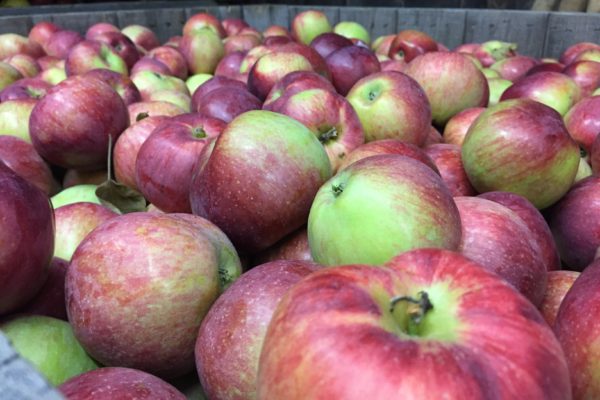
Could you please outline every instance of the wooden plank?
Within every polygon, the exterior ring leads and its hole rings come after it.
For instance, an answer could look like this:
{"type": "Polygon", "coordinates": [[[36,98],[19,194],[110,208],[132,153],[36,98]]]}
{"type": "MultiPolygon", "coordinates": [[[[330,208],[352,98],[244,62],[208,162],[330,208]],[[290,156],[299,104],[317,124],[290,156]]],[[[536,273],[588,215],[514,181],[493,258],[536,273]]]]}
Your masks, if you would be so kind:
{"type": "Polygon", "coordinates": [[[371,38],[373,42],[377,37],[385,35],[393,34],[397,34],[397,23],[398,13],[396,9],[390,8],[380,8],[375,9],[373,13],[373,26],[371,32],[371,38]]]}
{"type": "Polygon", "coordinates": [[[219,12],[219,8],[217,6],[201,5],[195,5],[190,7],[186,7],[185,10],[186,19],[195,14],[202,13],[207,13],[212,15],[218,18],[220,18],[219,12]]]}
{"type": "Polygon", "coordinates": [[[249,25],[260,31],[262,31],[272,24],[270,6],[266,4],[262,4],[260,5],[249,5],[243,6],[242,10],[243,18],[249,25]]]}
{"type": "Polygon", "coordinates": [[[243,17],[242,10],[242,6],[240,5],[228,5],[224,6],[218,6],[220,19],[235,18],[241,18],[243,17]]]}
{"type": "Polygon", "coordinates": [[[145,26],[153,30],[161,42],[164,42],[174,35],[181,35],[182,28],[186,20],[185,9],[151,9],[149,10],[129,10],[118,13],[119,25],[123,27],[127,25],[137,24],[145,26]]]}
{"type": "Polygon", "coordinates": [[[26,36],[33,25],[32,20],[30,16],[20,16],[16,15],[12,16],[0,17],[0,33],[14,33],[26,36]]]}
{"type": "Polygon", "coordinates": [[[34,400],[60,400],[64,398],[61,395],[26,361],[17,354],[11,346],[6,336],[0,333],[0,398],[5,399],[34,400]]]}
{"type": "Polygon", "coordinates": [[[289,30],[290,27],[291,20],[290,18],[290,14],[287,6],[275,5],[270,5],[271,24],[275,25],[279,25],[284,27],[289,30]]]}
{"type": "Polygon", "coordinates": [[[407,29],[413,29],[420,30],[426,33],[449,48],[453,48],[462,43],[463,43],[467,11],[458,9],[439,9],[417,8],[406,8],[404,9],[398,9],[396,32],[407,29]]]}
{"type": "Polygon", "coordinates": [[[566,13],[550,13],[548,21],[548,27],[546,41],[544,49],[544,56],[549,57],[559,57],[562,52],[568,47],[578,42],[585,41],[600,43],[600,14],[566,13]]]}
{"type": "Polygon", "coordinates": [[[477,42],[479,43],[495,39],[517,43],[519,53],[535,57],[542,57],[544,46],[549,13],[545,12],[522,11],[512,10],[467,10],[465,34],[464,43],[477,42]]]}
{"type": "Polygon", "coordinates": [[[371,36],[371,40],[375,39],[376,36],[373,34],[375,23],[374,16],[375,12],[375,8],[371,7],[343,7],[339,9],[339,21],[351,21],[356,22],[362,25],[369,32],[371,36]]]}

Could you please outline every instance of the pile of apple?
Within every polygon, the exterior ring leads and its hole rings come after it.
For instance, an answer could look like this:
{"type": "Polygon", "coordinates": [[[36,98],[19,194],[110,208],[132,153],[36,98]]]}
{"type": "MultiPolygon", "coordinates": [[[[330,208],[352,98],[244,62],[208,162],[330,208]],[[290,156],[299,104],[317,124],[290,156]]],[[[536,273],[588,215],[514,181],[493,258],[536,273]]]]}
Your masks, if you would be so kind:
{"type": "Polygon", "coordinates": [[[600,44],[582,42],[567,48],[559,59],[537,59],[518,53],[515,45],[496,40],[448,49],[422,31],[405,30],[371,40],[365,27],[347,20],[333,27],[322,12],[311,10],[296,15],[290,29],[274,25],[260,33],[238,18],[221,20],[203,12],[187,19],[181,35],[161,43],[149,28],[97,23],[83,36],[45,21],[35,25],[27,36],[0,34],[0,329],[20,352],[69,399],[182,398],[181,377],[196,374],[208,399],[600,399],[600,134],[600,44]]]}

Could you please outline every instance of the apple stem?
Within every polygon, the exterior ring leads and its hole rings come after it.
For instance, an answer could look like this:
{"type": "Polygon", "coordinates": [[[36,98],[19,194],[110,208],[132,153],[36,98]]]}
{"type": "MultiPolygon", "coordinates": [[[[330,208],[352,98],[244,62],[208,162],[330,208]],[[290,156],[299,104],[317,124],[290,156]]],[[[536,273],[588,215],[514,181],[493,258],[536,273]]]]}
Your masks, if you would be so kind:
{"type": "Polygon", "coordinates": [[[343,184],[339,183],[341,184],[334,184],[332,185],[332,189],[334,197],[338,197],[339,195],[343,193],[344,188],[343,184]]]}
{"type": "Polygon", "coordinates": [[[430,300],[427,292],[421,291],[417,294],[417,298],[409,296],[396,296],[391,299],[390,304],[390,312],[393,312],[396,304],[401,301],[405,301],[409,303],[407,309],[407,313],[410,319],[408,326],[408,333],[415,336],[418,332],[418,326],[422,321],[426,313],[432,309],[433,309],[433,305],[430,300]]]}
{"type": "Polygon", "coordinates": [[[195,138],[200,138],[198,139],[204,138],[208,137],[207,136],[206,132],[200,127],[196,127],[195,129],[194,127],[192,134],[195,138]]]}
{"type": "Polygon", "coordinates": [[[323,144],[327,143],[328,142],[333,139],[337,139],[338,133],[336,127],[331,127],[330,129],[324,132],[319,135],[319,141],[323,144]]]}
{"type": "Polygon", "coordinates": [[[136,122],[138,122],[150,116],[148,112],[142,112],[138,114],[137,114],[136,118],[136,122]]]}

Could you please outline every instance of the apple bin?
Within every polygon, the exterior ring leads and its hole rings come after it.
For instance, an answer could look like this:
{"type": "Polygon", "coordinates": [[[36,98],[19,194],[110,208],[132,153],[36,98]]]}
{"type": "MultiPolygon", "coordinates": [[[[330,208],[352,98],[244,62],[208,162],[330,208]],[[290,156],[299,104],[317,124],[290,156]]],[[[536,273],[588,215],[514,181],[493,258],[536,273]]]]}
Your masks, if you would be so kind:
{"type": "Polygon", "coordinates": [[[13,9],[0,13],[0,399],[233,399],[242,400],[347,399],[600,399],[600,260],[600,14],[513,10],[281,5],[265,4],[217,5],[213,2],[120,2],[116,10],[92,4],[13,9]]]}

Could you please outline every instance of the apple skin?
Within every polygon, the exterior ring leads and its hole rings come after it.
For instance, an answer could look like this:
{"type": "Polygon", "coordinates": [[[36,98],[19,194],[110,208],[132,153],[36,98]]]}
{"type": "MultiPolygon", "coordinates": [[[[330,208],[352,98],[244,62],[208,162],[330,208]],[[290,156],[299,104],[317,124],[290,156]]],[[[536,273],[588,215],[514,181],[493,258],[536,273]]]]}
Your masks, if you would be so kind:
{"type": "Polygon", "coordinates": [[[578,55],[582,52],[591,49],[600,49],[600,45],[595,43],[589,42],[579,42],[570,46],[566,49],[564,51],[559,58],[559,62],[565,65],[570,65],[578,55]]]}
{"type": "Polygon", "coordinates": [[[107,32],[119,32],[120,34],[120,29],[114,25],[110,23],[103,22],[93,23],[86,31],[85,36],[85,40],[96,40],[96,37],[107,32]]]}
{"type": "Polygon", "coordinates": [[[600,244],[600,220],[599,216],[600,198],[600,176],[594,175],[580,181],[573,186],[564,197],[559,200],[546,214],[547,219],[562,260],[572,270],[581,271],[591,263],[600,244]]]}
{"type": "Polygon", "coordinates": [[[23,77],[19,71],[11,65],[5,62],[0,61],[0,90],[2,90],[6,87],[15,82],[23,78],[23,77]]]}
{"type": "Polygon", "coordinates": [[[221,59],[225,55],[224,46],[218,35],[213,31],[207,28],[203,28],[183,36],[179,48],[187,63],[189,73],[193,74],[202,73],[214,73],[216,67],[221,59]]]}
{"type": "Polygon", "coordinates": [[[258,372],[258,363],[263,340],[266,333],[268,324],[281,298],[292,286],[311,273],[320,269],[319,265],[305,261],[291,261],[279,260],[257,266],[245,273],[214,303],[201,324],[195,349],[196,366],[202,386],[209,398],[228,400],[247,398],[256,398],[256,387],[255,382],[258,372]]]}
{"type": "Polygon", "coordinates": [[[526,75],[532,75],[541,72],[561,72],[565,69],[564,65],[556,61],[542,61],[536,65],[528,70],[526,75]]]}
{"type": "Polygon", "coordinates": [[[156,59],[145,56],[137,61],[130,69],[130,75],[133,75],[141,71],[145,70],[154,72],[159,73],[165,75],[172,75],[172,73],[168,66],[162,62],[156,59]]]}
{"type": "Polygon", "coordinates": [[[470,126],[485,109],[482,107],[474,107],[463,110],[449,119],[444,128],[443,135],[443,139],[444,143],[453,144],[461,147],[470,126]]]}
{"type": "Polygon", "coordinates": [[[574,399],[590,399],[597,398],[600,394],[600,383],[597,376],[599,354],[597,345],[598,341],[598,316],[600,312],[600,294],[597,289],[600,282],[600,261],[593,261],[581,274],[575,281],[565,296],[560,306],[554,325],[554,330],[563,348],[569,367],[574,399]]]}
{"type": "Polygon", "coordinates": [[[148,101],[163,101],[168,102],[174,104],[182,109],[187,113],[191,112],[191,96],[187,92],[183,92],[179,90],[169,89],[164,90],[160,90],[151,92],[146,97],[148,101]]]}
{"type": "Polygon", "coordinates": [[[3,217],[1,221],[0,238],[2,244],[2,253],[0,257],[0,274],[3,278],[0,282],[0,315],[6,314],[19,308],[31,300],[44,284],[51,259],[54,246],[54,217],[52,208],[46,194],[19,176],[12,170],[0,161],[0,207],[3,217]],[[32,242],[36,246],[31,247],[32,242]]]}
{"type": "Polygon", "coordinates": [[[254,253],[265,249],[306,223],[310,206],[318,189],[331,175],[330,163],[324,148],[311,131],[300,123],[289,117],[263,110],[257,110],[243,113],[230,122],[211,147],[206,147],[206,162],[200,163],[191,184],[190,199],[193,213],[211,220],[225,232],[240,253],[254,253]]]}
{"type": "Polygon", "coordinates": [[[62,59],[66,59],[71,49],[80,42],[84,40],[83,36],[77,32],[69,30],[60,30],[51,35],[44,49],[47,55],[62,59]]]}
{"type": "Polygon", "coordinates": [[[184,36],[191,34],[199,30],[204,29],[208,29],[217,34],[220,39],[226,38],[227,34],[218,18],[210,14],[206,13],[196,13],[188,18],[185,23],[182,30],[184,36]]]}
{"type": "Polygon", "coordinates": [[[38,44],[44,49],[46,45],[52,34],[62,29],[53,23],[48,21],[41,21],[34,24],[34,25],[29,32],[28,36],[29,40],[38,44]]]}
{"type": "Polygon", "coordinates": [[[589,155],[590,164],[592,169],[593,174],[598,174],[600,171],[600,135],[597,135],[595,139],[592,144],[589,155]]]}
{"type": "Polygon", "coordinates": [[[355,40],[359,40],[364,43],[368,46],[371,42],[370,35],[366,28],[360,24],[356,22],[352,21],[342,21],[334,25],[333,32],[349,39],[355,40]]]}
{"type": "Polygon", "coordinates": [[[53,86],[39,78],[23,78],[25,79],[20,79],[9,85],[0,91],[0,102],[4,102],[9,100],[26,99],[38,99],[44,96],[53,86]]]}
{"type": "Polygon", "coordinates": [[[325,60],[331,73],[332,82],[339,94],[346,96],[355,83],[362,78],[374,73],[379,72],[381,68],[378,60],[373,51],[369,49],[359,46],[354,45],[341,48],[331,53],[325,60]]]}
{"type": "Polygon", "coordinates": [[[35,42],[30,41],[27,37],[13,33],[2,33],[0,36],[0,60],[5,59],[19,53],[28,55],[37,58],[43,56],[44,52],[41,47],[35,42]]]}
{"type": "Polygon", "coordinates": [[[65,293],[68,316],[76,337],[89,354],[105,366],[123,366],[141,369],[161,377],[172,378],[183,375],[194,368],[194,344],[201,321],[219,293],[218,259],[214,246],[194,225],[180,218],[163,214],[140,212],[126,214],[109,220],[92,231],[82,242],[74,254],[66,276],[65,293]]]}
{"type": "MultiPolygon", "coordinates": [[[[224,55],[219,62],[216,67],[214,72],[214,76],[220,76],[227,77],[233,79],[241,80],[242,75],[240,72],[241,65],[245,57],[246,52],[237,51],[224,55]]],[[[245,82],[245,78],[241,81],[245,82]]]]}
{"type": "Polygon", "coordinates": [[[249,72],[247,85],[249,91],[263,102],[273,86],[286,75],[292,72],[299,71],[313,71],[312,65],[305,57],[300,54],[292,52],[283,52],[275,50],[264,55],[258,59],[249,72]]]}
{"type": "Polygon", "coordinates": [[[498,72],[501,78],[514,82],[527,74],[528,71],[533,67],[538,64],[537,60],[531,57],[520,55],[515,55],[515,56],[506,58],[498,61],[491,65],[490,68],[498,72]]]}
{"type": "Polygon", "coordinates": [[[331,82],[322,76],[314,72],[308,71],[295,71],[286,75],[277,82],[271,89],[269,93],[266,97],[263,104],[263,109],[276,112],[278,111],[279,106],[285,102],[287,97],[292,96],[298,92],[313,89],[322,89],[335,92],[335,89],[331,82]]]}
{"type": "Polygon", "coordinates": [[[64,188],[56,194],[50,198],[52,205],[54,209],[71,204],[79,202],[89,202],[101,205],[101,201],[96,194],[97,185],[93,184],[79,184],[66,188],[64,188]]]}
{"type": "MultiPolygon", "coordinates": [[[[106,44],[112,48],[122,59],[125,63],[128,70],[132,68],[135,63],[140,59],[140,53],[132,40],[117,29],[116,31],[105,32],[96,34],[92,40],[98,41],[106,44]]],[[[182,61],[185,66],[185,61],[182,61]]]]}
{"type": "Polygon", "coordinates": [[[553,327],[561,304],[566,294],[572,286],[575,280],[579,277],[580,273],[575,271],[561,270],[557,270],[548,272],[548,279],[547,286],[543,301],[539,307],[539,310],[549,326],[553,327]]]}
{"type": "Polygon", "coordinates": [[[592,145],[596,137],[600,132],[600,96],[592,96],[584,99],[575,104],[564,116],[564,121],[567,129],[572,138],[587,152],[591,152],[592,145]]]}
{"type": "Polygon", "coordinates": [[[142,100],[146,101],[150,101],[151,94],[163,90],[176,90],[186,94],[189,94],[185,81],[169,74],[163,74],[146,70],[141,70],[131,75],[131,79],[140,92],[142,100]]]}
{"type": "Polygon", "coordinates": [[[500,190],[517,193],[525,197],[539,209],[545,208],[556,202],[568,191],[574,180],[579,164],[579,150],[577,144],[569,135],[560,115],[549,107],[529,99],[517,99],[499,103],[483,112],[471,126],[462,145],[462,158],[464,167],[474,188],[481,193],[500,190]]]}
{"type": "Polygon", "coordinates": [[[44,284],[37,294],[22,308],[17,311],[17,313],[39,315],[51,317],[67,321],[67,315],[65,301],[65,294],[64,285],[66,272],[69,262],[65,260],[54,257],[51,262],[48,269],[48,276],[44,284]]]}
{"type": "Polygon", "coordinates": [[[206,144],[221,133],[226,125],[223,121],[195,113],[173,117],[156,128],[144,142],[139,149],[136,159],[135,168],[136,186],[148,201],[163,211],[171,212],[191,213],[189,190],[192,177],[200,153],[206,144]]]}
{"type": "Polygon", "coordinates": [[[403,398],[419,399],[448,397],[457,399],[520,398],[571,399],[568,369],[559,343],[537,310],[522,296],[495,275],[457,253],[436,249],[421,249],[402,254],[382,268],[354,265],[316,271],[291,288],[282,298],[269,324],[259,361],[258,399],[362,399],[366,398],[393,399],[401,393],[403,398]],[[408,308],[400,303],[390,312],[390,300],[397,296],[416,296],[419,291],[427,292],[433,307],[418,324],[410,318],[408,308]],[[500,368],[506,363],[511,366],[507,374],[500,368]]]}
{"type": "Polygon", "coordinates": [[[291,34],[294,39],[300,43],[308,45],[318,36],[323,33],[330,32],[333,30],[327,17],[323,12],[316,10],[308,10],[296,14],[293,19],[291,25],[291,34]]]}
{"type": "Polygon", "coordinates": [[[225,54],[227,54],[238,51],[248,51],[252,48],[257,46],[261,44],[262,42],[261,38],[255,35],[251,34],[238,34],[231,36],[227,37],[224,41],[224,48],[225,54]]]}
{"type": "Polygon", "coordinates": [[[47,55],[42,57],[41,57],[36,60],[42,71],[59,65],[65,61],[60,59],[59,58],[47,55]]]}
{"type": "Polygon", "coordinates": [[[421,87],[414,79],[402,73],[391,71],[385,71],[371,74],[357,81],[347,95],[347,99],[356,111],[364,129],[366,142],[381,139],[397,139],[420,146],[424,144],[431,122],[431,110],[427,96],[421,87]]]}
{"type": "Polygon", "coordinates": [[[99,400],[106,400],[136,398],[144,397],[167,400],[187,400],[185,396],[172,385],[155,376],[136,369],[119,367],[104,367],[74,377],[61,384],[57,389],[69,400],[86,400],[92,398],[99,400]]]}
{"type": "Polygon", "coordinates": [[[288,29],[280,25],[269,25],[263,32],[263,36],[265,39],[271,37],[286,37],[290,39],[291,39],[291,34],[288,30],[288,29]]]}
{"type": "Polygon", "coordinates": [[[65,65],[64,60],[62,60],[55,66],[42,71],[38,76],[41,79],[53,85],[56,85],[61,82],[67,78],[64,65],[65,65]]]}
{"type": "Polygon", "coordinates": [[[425,33],[417,30],[409,30],[401,30],[394,38],[390,44],[388,55],[391,59],[402,59],[408,63],[418,56],[428,52],[433,52],[438,51],[438,44],[434,39],[425,33]]]}
{"type": "Polygon", "coordinates": [[[396,139],[382,139],[362,144],[351,152],[343,159],[338,171],[339,171],[358,161],[371,156],[387,154],[396,154],[409,157],[421,162],[429,167],[435,172],[439,174],[439,172],[433,160],[420,148],[412,144],[396,139]]]}
{"type": "Polygon", "coordinates": [[[571,107],[581,99],[581,91],[573,79],[566,75],[561,73],[551,72],[541,72],[532,75],[526,76],[518,80],[511,86],[505,90],[500,98],[500,102],[511,99],[524,98],[535,100],[551,107],[564,116],[571,107]]]}
{"type": "Polygon", "coordinates": [[[150,29],[144,26],[140,25],[129,25],[120,30],[121,32],[131,39],[136,45],[147,51],[149,51],[156,47],[160,46],[160,42],[154,32],[150,29]]]}
{"type": "Polygon", "coordinates": [[[433,160],[443,180],[453,197],[462,196],[475,196],[477,193],[469,181],[463,166],[461,158],[461,151],[459,146],[452,144],[440,143],[430,145],[424,148],[425,153],[433,160]]]}
{"type": "Polygon", "coordinates": [[[589,61],[600,62],[600,49],[587,49],[578,54],[574,59],[572,63],[579,61],[589,61]]]}
{"type": "Polygon", "coordinates": [[[500,78],[490,78],[488,80],[489,92],[489,96],[488,107],[491,107],[499,102],[503,94],[508,88],[512,86],[513,82],[500,78]]]}
{"type": "Polygon", "coordinates": [[[186,59],[185,59],[180,51],[170,46],[159,46],[149,51],[146,57],[148,57],[157,60],[166,65],[171,75],[184,80],[188,77],[188,71],[186,59]]]}
{"type": "Polygon", "coordinates": [[[187,86],[190,93],[193,94],[198,87],[210,79],[214,76],[210,74],[196,74],[188,77],[185,81],[187,86]]]}
{"type": "Polygon", "coordinates": [[[101,205],[88,202],[79,202],[55,208],[54,212],[55,216],[55,239],[54,256],[65,260],[70,261],[74,252],[85,237],[94,229],[101,224],[110,219],[117,217],[119,214],[101,205]]]}
{"type": "Polygon", "coordinates": [[[129,122],[128,126],[144,118],[154,116],[163,116],[167,117],[179,115],[185,113],[185,110],[169,102],[163,101],[143,101],[130,104],[128,107],[129,122]]]}
{"type": "Polygon", "coordinates": [[[9,64],[19,71],[20,74],[25,78],[32,78],[36,76],[40,73],[41,69],[35,58],[28,55],[19,53],[9,57],[5,58],[3,61],[9,64]]]}
{"type": "Polygon", "coordinates": [[[56,386],[61,384],[68,379],[79,374],[98,368],[98,364],[85,352],[74,336],[71,327],[67,321],[45,316],[31,315],[24,315],[11,318],[0,324],[0,331],[10,340],[12,345],[19,354],[33,365],[37,370],[41,372],[52,385],[56,386]]]}
{"type": "Polygon", "coordinates": [[[32,143],[40,155],[53,164],[67,168],[90,169],[101,169],[106,163],[109,134],[115,142],[118,136],[129,124],[127,108],[119,95],[112,87],[98,79],[90,79],[84,76],[73,76],[56,86],[43,98],[38,101],[33,110],[29,122],[29,127],[32,143]]]}
{"type": "Polygon", "coordinates": [[[460,216],[449,191],[438,174],[422,163],[408,157],[394,154],[367,157],[348,166],[327,182],[319,190],[311,207],[308,222],[308,236],[312,255],[315,261],[324,265],[333,266],[356,263],[375,265],[383,264],[399,253],[416,248],[437,247],[456,250],[460,242],[461,234],[460,216]],[[337,237],[331,242],[330,237],[337,237]],[[370,204],[368,208],[361,205],[370,204]]]}
{"type": "Polygon", "coordinates": [[[120,96],[126,106],[141,101],[141,94],[131,79],[117,72],[102,68],[100,69],[94,69],[89,71],[84,74],[86,77],[99,79],[111,86],[120,96]]]}
{"type": "Polygon", "coordinates": [[[235,35],[239,33],[243,29],[249,27],[248,23],[242,19],[238,18],[226,18],[221,21],[221,25],[225,32],[227,37],[235,35]]]}
{"type": "Polygon", "coordinates": [[[277,112],[295,119],[307,127],[319,140],[323,144],[331,164],[331,168],[334,174],[347,154],[365,142],[365,137],[361,123],[358,116],[349,101],[335,92],[322,89],[311,89],[302,91],[290,96],[286,96],[286,100],[278,107],[277,112]]]}
{"type": "Polygon", "coordinates": [[[310,46],[325,59],[329,55],[333,52],[341,48],[353,45],[351,40],[339,34],[332,32],[327,32],[321,34],[313,39],[310,44],[310,46]]]}
{"type": "Polygon", "coordinates": [[[5,135],[0,135],[0,161],[20,176],[35,186],[48,196],[53,195],[57,188],[57,184],[48,165],[35,150],[32,144],[16,137],[5,135]]]}
{"type": "Polygon", "coordinates": [[[32,142],[29,124],[33,110],[38,103],[37,99],[28,98],[24,99],[8,100],[0,103],[0,135],[8,135],[19,138],[28,142],[32,142]]]}
{"type": "Polygon", "coordinates": [[[280,260],[288,260],[292,261],[296,260],[313,262],[308,241],[308,235],[306,227],[303,227],[288,235],[281,240],[265,250],[254,255],[251,261],[253,266],[280,260]]]}
{"type": "Polygon", "coordinates": [[[514,193],[497,191],[495,192],[489,192],[481,194],[478,197],[498,203],[508,208],[518,215],[527,226],[531,233],[530,238],[536,242],[540,250],[542,260],[548,271],[558,270],[561,267],[559,254],[550,229],[543,215],[526,198],[514,193]]]}
{"type": "Polygon", "coordinates": [[[211,91],[205,95],[200,106],[195,111],[200,114],[221,120],[228,123],[238,116],[246,112],[253,110],[260,110],[261,106],[261,101],[247,90],[242,90],[232,87],[223,87],[211,91]]]}
{"type": "Polygon", "coordinates": [[[78,185],[99,185],[105,182],[107,178],[107,173],[106,169],[97,170],[93,171],[83,171],[75,169],[67,169],[63,177],[62,184],[63,189],[78,185]]]}
{"type": "Polygon", "coordinates": [[[572,78],[580,88],[582,99],[591,96],[594,91],[600,86],[600,63],[593,61],[577,61],[562,69],[562,73],[572,78]]]}
{"type": "Polygon", "coordinates": [[[488,104],[489,88],[486,79],[481,72],[466,56],[457,53],[439,52],[428,52],[413,59],[406,67],[404,72],[418,82],[425,92],[429,100],[434,124],[443,127],[450,118],[465,109],[473,107],[484,107],[488,104]],[[460,97],[450,99],[452,93],[462,93],[460,97]]]}
{"type": "Polygon", "coordinates": [[[215,76],[206,81],[202,84],[196,88],[192,95],[192,108],[195,110],[203,104],[203,100],[206,95],[210,92],[214,90],[219,89],[223,87],[230,87],[235,88],[241,90],[247,90],[247,86],[241,82],[234,79],[222,76],[215,76]]]}

